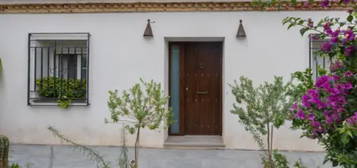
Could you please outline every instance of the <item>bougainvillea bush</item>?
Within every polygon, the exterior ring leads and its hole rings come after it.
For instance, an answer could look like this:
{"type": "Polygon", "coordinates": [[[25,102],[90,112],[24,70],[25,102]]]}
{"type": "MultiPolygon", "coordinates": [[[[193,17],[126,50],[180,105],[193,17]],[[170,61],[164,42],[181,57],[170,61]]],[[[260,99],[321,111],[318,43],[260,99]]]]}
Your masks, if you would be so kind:
{"type": "MultiPolygon", "coordinates": [[[[331,18],[327,17],[315,23],[310,19],[306,19],[291,17],[285,18],[282,22],[290,27],[301,26],[300,32],[303,36],[307,32],[311,33],[309,38],[322,39],[327,40],[322,45],[318,54],[323,57],[327,57],[331,60],[331,64],[328,73],[318,76],[312,85],[299,85],[304,87],[303,89],[299,88],[301,94],[299,99],[291,108],[293,115],[293,127],[304,131],[303,136],[318,140],[326,150],[326,161],[331,161],[334,166],[339,166],[347,168],[357,168],[357,51],[357,44],[356,35],[357,29],[356,25],[357,21],[357,11],[352,9],[348,11],[346,21],[339,18],[331,18]]],[[[327,7],[331,1],[325,0],[320,4],[327,7]]],[[[310,79],[303,78],[301,83],[309,83],[310,79]]],[[[356,3],[351,1],[341,1],[341,3],[356,3]]]]}

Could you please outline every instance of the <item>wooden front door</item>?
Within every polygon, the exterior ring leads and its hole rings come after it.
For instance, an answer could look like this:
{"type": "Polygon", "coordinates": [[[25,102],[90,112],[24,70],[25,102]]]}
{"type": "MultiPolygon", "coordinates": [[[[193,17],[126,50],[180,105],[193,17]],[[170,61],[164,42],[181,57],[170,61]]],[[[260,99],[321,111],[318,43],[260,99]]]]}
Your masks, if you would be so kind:
{"type": "Polygon", "coordinates": [[[174,44],[179,46],[181,51],[180,58],[180,96],[181,94],[180,103],[180,130],[181,134],[190,135],[221,135],[222,126],[222,115],[221,111],[222,107],[222,42],[179,42],[174,44]]]}

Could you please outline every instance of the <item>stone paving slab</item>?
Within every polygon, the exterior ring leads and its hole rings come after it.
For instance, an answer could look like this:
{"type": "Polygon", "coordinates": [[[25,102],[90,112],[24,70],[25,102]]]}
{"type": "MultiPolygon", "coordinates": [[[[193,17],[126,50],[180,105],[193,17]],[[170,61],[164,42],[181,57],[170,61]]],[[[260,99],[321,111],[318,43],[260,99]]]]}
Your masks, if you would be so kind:
{"type": "MultiPolygon", "coordinates": [[[[142,148],[140,151],[140,168],[261,168],[260,159],[261,151],[229,150],[193,150],[171,149],[160,149],[142,148]]],[[[96,164],[87,158],[79,151],[75,150],[70,146],[59,146],[37,145],[26,145],[12,144],[10,150],[10,162],[16,162],[25,167],[28,165],[32,168],[96,168],[96,164]]],[[[324,153],[320,152],[283,152],[288,158],[290,162],[299,158],[301,158],[304,164],[310,168],[328,168],[332,165],[322,165],[324,153]]],[[[117,162],[120,151],[120,147],[91,147],[96,151],[97,151],[109,161],[117,168],[117,162]]],[[[129,156],[133,156],[133,150],[129,148],[129,156]]]]}

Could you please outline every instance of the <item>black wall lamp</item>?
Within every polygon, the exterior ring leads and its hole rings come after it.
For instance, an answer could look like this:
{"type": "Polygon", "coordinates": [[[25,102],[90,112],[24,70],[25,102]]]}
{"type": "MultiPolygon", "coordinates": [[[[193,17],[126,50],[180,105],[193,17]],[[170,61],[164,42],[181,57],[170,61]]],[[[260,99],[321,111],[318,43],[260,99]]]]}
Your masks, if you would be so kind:
{"type": "Polygon", "coordinates": [[[151,23],[155,23],[153,22],[149,19],[148,18],[147,23],[143,36],[146,37],[153,37],[153,31],[152,33],[151,23]]]}
{"type": "Polygon", "coordinates": [[[242,38],[246,38],[246,36],[247,36],[242,23],[242,20],[240,20],[240,25],[239,23],[238,31],[236,37],[241,39],[242,38]]]}

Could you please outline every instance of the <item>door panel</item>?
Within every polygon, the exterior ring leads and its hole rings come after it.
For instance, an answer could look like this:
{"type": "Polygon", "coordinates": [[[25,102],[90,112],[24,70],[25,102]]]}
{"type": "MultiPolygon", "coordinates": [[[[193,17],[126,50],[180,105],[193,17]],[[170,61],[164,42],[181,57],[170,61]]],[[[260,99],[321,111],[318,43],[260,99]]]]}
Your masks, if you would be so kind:
{"type": "MultiPolygon", "coordinates": [[[[221,97],[222,91],[222,42],[181,42],[173,44],[180,47],[181,54],[180,55],[180,98],[180,129],[181,134],[194,135],[221,135],[222,126],[222,116],[221,112],[222,106],[222,101],[221,97]]],[[[171,83],[170,86],[174,86],[171,83]]]]}
{"type": "Polygon", "coordinates": [[[201,42],[203,43],[185,43],[185,53],[184,57],[185,62],[184,66],[185,80],[185,86],[184,86],[186,103],[184,108],[185,112],[185,119],[186,123],[185,128],[185,133],[193,135],[214,135],[221,134],[220,126],[221,116],[220,118],[221,109],[220,105],[221,89],[221,57],[222,47],[221,43],[201,42]]]}

